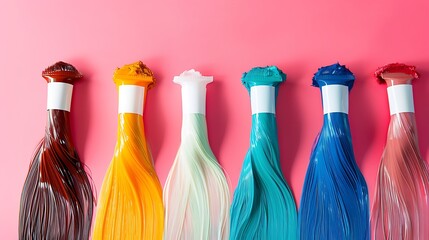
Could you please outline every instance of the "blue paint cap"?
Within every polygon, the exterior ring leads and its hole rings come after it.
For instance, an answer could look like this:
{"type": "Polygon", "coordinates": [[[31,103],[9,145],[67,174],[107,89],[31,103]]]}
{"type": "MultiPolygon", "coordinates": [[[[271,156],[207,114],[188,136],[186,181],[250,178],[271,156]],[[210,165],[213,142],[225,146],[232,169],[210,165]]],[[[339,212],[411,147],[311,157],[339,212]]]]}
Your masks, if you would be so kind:
{"type": "Polygon", "coordinates": [[[316,87],[321,87],[327,85],[335,85],[333,84],[340,85],[344,85],[349,87],[349,92],[352,88],[354,83],[355,78],[353,74],[349,69],[344,66],[346,65],[341,65],[338,63],[336,63],[331,65],[319,68],[317,72],[314,75],[314,76],[312,80],[312,85],[316,87]]]}

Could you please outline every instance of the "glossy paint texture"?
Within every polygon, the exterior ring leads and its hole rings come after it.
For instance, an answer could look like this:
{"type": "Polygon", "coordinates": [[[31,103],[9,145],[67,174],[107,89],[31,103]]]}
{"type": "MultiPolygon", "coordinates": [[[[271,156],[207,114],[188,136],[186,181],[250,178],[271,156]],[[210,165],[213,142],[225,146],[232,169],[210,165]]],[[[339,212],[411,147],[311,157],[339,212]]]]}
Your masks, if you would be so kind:
{"type": "Polygon", "coordinates": [[[149,91],[146,99],[144,122],[146,138],[150,145],[156,171],[163,186],[177,154],[182,126],[181,88],[171,82],[174,76],[186,69],[196,68],[203,73],[214,77],[214,83],[207,88],[207,128],[210,147],[228,177],[231,197],[237,185],[245,155],[248,149],[252,120],[249,96],[239,80],[242,73],[256,66],[276,65],[288,75],[287,82],[279,86],[276,116],[281,170],[299,204],[311,152],[315,137],[322,128],[323,114],[319,89],[310,86],[310,80],[319,66],[340,61],[352,70],[357,79],[351,92],[349,119],[356,160],[368,184],[371,203],[374,199],[378,167],[385,144],[389,122],[388,105],[384,86],[374,83],[373,71],[385,63],[400,61],[417,66],[422,79],[413,82],[419,145],[423,159],[429,159],[429,109],[426,105],[429,91],[429,43],[428,18],[429,1],[376,0],[348,1],[340,0],[318,1],[295,1],[219,0],[213,1],[177,0],[149,1],[127,0],[116,1],[94,0],[52,1],[47,0],[33,1],[2,1],[0,20],[1,37],[0,45],[2,82],[0,88],[0,132],[4,135],[0,140],[0,150],[3,157],[0,173],[0,188],[2,192],[0,208],[0,238],[5,239],[18,239],[18,231],[20,196],[34,149],[44,134],[46,119],[46,82],[37,80],[42,69],[58,60],[71,62],[85,77],[75,84],[70,115],[71,133],[75,147],[81,159],[90,170],[95,189],[99,193],[116,144],[118,116],[117,109],[117,91],[111,81],[113,69],[140,58],[154,71],[157,80],[156,87],[149,91]]]}
{"type": "Polygon", "coordinates": [[[188,239],[192,240],[205,239],[229,239],[230,203],[230,195],[227,180],[223,171],[212,151],[209,144],[205,112],[206,85],[211,82],[213,78],[203,76],[198,72],[192,70],[183,72],[180,76],[174,78],[174,82],[182,86],[182,108],[183,114],[182,119],[181,142],[176,157],[168,175],[164,189],[164,201],[166,214],[164,239],[188,239]]]}
{"type": "MultiPolygon", "coordinates": [[[[41,141],[36,150],[22,191],[19,215],[19,239],[89,239],[93,213],[94,201],[92,190],[92,183],[80,159],[72,141],[70,125],[69,112],[64,110],[56,109],[48,109],[45,136],[41,141]]],[[[58,82],[71,84],[83,76],[71,65],[63,62],[58,62],[45,70],[42,75],[49,83],[58,82]]]]}
{"type": "MultiPolygon", "coordinates": [[[[93,239],[134,239],[151,240],[162,239],[164,220],[164,210],[162,202],[162,189],[153,165],[153,160],[145,136],[143,116],[135,113],[118,113],[118,124],[117,141],[113,158],[106,173],[100,193],[97,209],[93,234],[93,239]]],[[[146,90],[154,85],[155,80],[151,71],[141,62],[127,65],[115,71],[114,80],[117,86],[126,85],[131,85],[144,87],[146,97],[146,90]]],[[[143,98],[136,101],[144,101],[143,98]]]]}
{"type": "MultiPolygon", "coordinates": [[[[352,143],[348,114],[344,112],[332,112],[324,114],[322,129],[315,141],[305,179],[299,211],[299,223],[300,239],[370,239],[369,215],[368,191],[366,182],[356,163],[352,143]]],[[[322,88],[328,85],[343,85],[351,89],[354,82],[354,75],[346,68],[337,63],[329,66],[320,68],[313,78],[313,86],[322,88]]],[[[339,102],[344,99],[335,99],[339,102]]]]}
{"type": "MultiPolygon", "coordinates": [[[[429,233],[428,223],[429,217],[429,175],[427,163],[423,160],[419,149],[416,124],[414,111],[398,112],[391,115],[390,123],[388,129],[386,144],[381,158],[376,185],[375,197],[372,208],[371,221],[372,233],[373,239],[403,239],[407,240],[418,239],[429,239],[429,233]]],[[[389,64],[377,70],[376,76],[380,82],[387,84],[388,88],[403,85],[411,85],[413,79],[418,77],[415,67],[402,64],[389,64]]],[[[408,100],[413,101],[412,96],[408,100]]],[[[391,106],[395,102],[389,102],[391,106]]],[[[399,98],[402,96],[391,96],[399,98]]]]}
{"type": "MultiPolygon", "coordinates": [[[[280,168],[280,162],[276,116],[274,113],[256,113],[252,115],[252,126],[250,136],[250,146],[244,160],[238,184],[235,190],[231,210],[231,239],[297,239],[297,215],[295,202],[293,196],[280,168]]],[[[272,66],[264,68],[254,68],[247,73],[243,74],[242,83],[250,92],[251,88],[257,86],[274,86],[276,90],[274,94],[277,95],[278,86],[286,80],[286,75],[276,67],[272,66]]],[[[274,100],[277,96],[271,96],[274,100]]]]}

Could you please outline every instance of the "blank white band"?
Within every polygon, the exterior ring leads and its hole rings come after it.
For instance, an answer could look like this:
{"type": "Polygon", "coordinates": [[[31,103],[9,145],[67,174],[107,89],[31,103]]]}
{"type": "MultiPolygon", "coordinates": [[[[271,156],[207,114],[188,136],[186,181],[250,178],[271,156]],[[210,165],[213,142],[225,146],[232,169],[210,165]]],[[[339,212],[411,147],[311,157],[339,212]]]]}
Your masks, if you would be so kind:
{"type": "Polygon", "coordinates": [[[271,86],[254,86],[250,88],[250,94],[251,102],[252,116],[253,114],[262,113],[271,113],[275,114],[275,87],[271,86]]]}
{"type": "Polygon", "coordinates": [[[67,83],[57,82],[50,82],[52,83],[48,83],[47,104],[47,110],[51,109],[64,110],[70,112],[71,101],[73,88],[73,85],[67,83]]]}
{"type": "Polygon", "coordinates": [[[340,85],[327,85],[322,87],[322,97],[324,114],[337,112],[344,113],[348,114],[349,106],[348,99],[349,101],[349,96],[348,86],[340,85]]]}
{"type": "Polygon", "coordinates": [[[193,83],[183,83],[181,88],[182,94],[182,110],[183,114],[194,113],[199,113],[205,115],[206,109],[206,84],[198,83],[199,82],[195,82],[193,83]]]}
{"type": "Polygon", "coordinates": [[[131,85],[120,85],[119,88],[119,94],[118,113],[134,113],[136,114],[143,115],[143,110],[144,92],[145,88],[141,86],[131,85]]]}
{"type": "Polygon", "coordinates": [[[414,112],[413,95],[412,89],[412,85],[408,84],[400,84],[402,85],[397,85],[391,86],[387,88],[389,104],[390,112],[391,116],[392,115],[403,112],[414,112]]]}

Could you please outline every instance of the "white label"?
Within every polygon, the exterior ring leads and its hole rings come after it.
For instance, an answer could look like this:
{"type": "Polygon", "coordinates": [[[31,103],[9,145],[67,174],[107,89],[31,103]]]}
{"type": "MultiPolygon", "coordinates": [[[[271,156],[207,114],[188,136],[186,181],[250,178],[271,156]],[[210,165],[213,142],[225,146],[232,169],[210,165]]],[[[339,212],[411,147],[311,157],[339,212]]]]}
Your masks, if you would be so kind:
{"type": "Polygon", "coordinates": [[[327,85],[322,87],[322,97],[324,114],[337,112],[344,113],[348,114],[348,110],[349,104],[348,102],[349,98],[348,93],[349,95],[348,86],[340,85],[327,85]]]}
{"type": "Polygon", "coordinates": [[[251,102],[252,116],[253,114],[262,113],[271,113],[275,114],[275,87],[271,86],[254,86],[250,88],[250,94],[251,102]]]}
{"type": "Polygon", "coordinates": [[[196,82],[192,83],[187,83],[182,84],[182,108],[183,114],[194,113],[199,113],[205,115],[206,109],[206,84],[203,84],[196,82]]]}
{"type": "Polygon", "coordinates": [[[48,83],[47,104],[47,110],[51,109],[64,110],[70,112],[71,101],[73,88],[73,85],[67,83],[57,82],[50,82],[52,83],[48,83]]]}
{"type": "Polygon", "coordinates": [[[133,113],[141,115],[143,115],[144,96],[144,92],[145,88],[141,86],[131,85],[120,85],[119,88],[119,94],[118,113],[133,113]]]}
{"type": "Polygon", "coordinates": [[[403,112],[414,112],[413,95],[412,90],[412,86],[409,84],[400,84],[402,85],[397,85],[391,86],[387,88],[389,104],[390,112],[391,116],[392,115],[403,112]]]}

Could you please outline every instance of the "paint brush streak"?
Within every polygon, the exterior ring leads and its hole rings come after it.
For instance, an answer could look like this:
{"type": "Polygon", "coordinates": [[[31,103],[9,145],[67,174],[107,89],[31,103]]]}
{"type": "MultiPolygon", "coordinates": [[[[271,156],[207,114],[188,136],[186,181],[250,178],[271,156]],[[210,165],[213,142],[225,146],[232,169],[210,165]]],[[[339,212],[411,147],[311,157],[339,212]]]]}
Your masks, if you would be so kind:
{"type": "Polygon", "coordinates": [[[279,151],[275,110],[275,105],[278,85],[286,79],[286,75],[275,66],[263,68],[255,68],[243,75],[242,81],[250,93],[252,104],[252,127],[250,137],[250,147],[245,158],[237,187],[235,191],[231,209],[231,239],[297,239],[297,219],[296,206],[291,191],[284,178],[280,168],[279,151]]]}
{"type": "Polygon", "coordinates": [[[82,77],[73,66],[62,62],[59,62],[43,71],[43,76],[48,82],[48,115],[45,136],[37,147],[35,155],[31,163],[29,172],[26,179],[21,197],[19,220],[19,239],[89,239],[94,203],[94,198],[90,179],[86,172],[72,143],[69,116],[70,105],[73,81],[82,77]]]}
{"type": "Polygon", "coordinates": [[[427,226],[429,214],[428,192],[429,188],[429,179],[428,166],[422,159],[418,145],[411,83],[413,78],[418,78],[415,67],[402,64],[389,64],[377,70],[376,75],[380,82],[388,85],[389,104],[391,115],[386,144],[381,160],[376,185],[376,192],[371,219],[372,223],[372,234],[375,239],[401,239],[408,240],[429,238],[429,230],[427,226]]]}
{"type": "Polygon", "coordinates": [[[355,161],[352,145],[348,115],[348,92],[353,87],[354,76],[346,67],[337,64],[326,67],[320,68],[313,80],[313,85],[321,88],[323,100],[324,116],[323,126],[314,144],[304,184],[299,212],[300,234],[300,239],[369,239],[369,214],[367,185],[355,161]]]}

